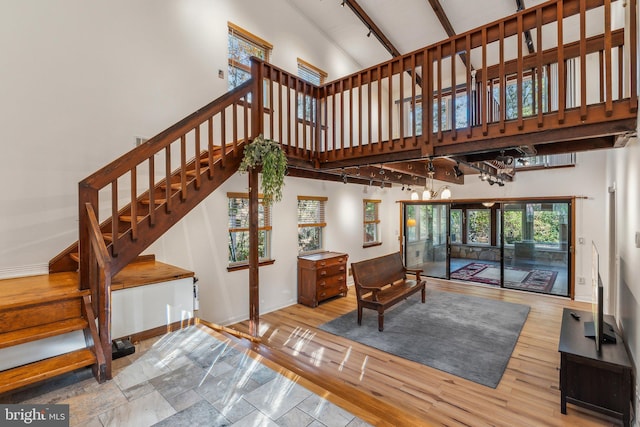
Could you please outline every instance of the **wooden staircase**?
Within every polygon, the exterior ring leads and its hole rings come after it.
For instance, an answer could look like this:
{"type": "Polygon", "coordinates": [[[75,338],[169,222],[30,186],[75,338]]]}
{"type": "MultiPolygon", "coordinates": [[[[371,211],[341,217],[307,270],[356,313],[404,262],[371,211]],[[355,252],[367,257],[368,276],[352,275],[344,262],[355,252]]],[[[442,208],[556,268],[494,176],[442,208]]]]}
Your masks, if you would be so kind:
{"type": "MultiPolygon", "coordinates": [[[[40,360],[37,354],[33,355],[34,362],[23,364],[18,360],[12,364],[18,365],[0,372],[0,393],[2,393],[84,367],[93,366],[96,377],[101,381],[105,379],[105,358],[101,347],[94,344],[99,342],[88,290],[80,290],[78,286],[77,273],[68,272],[0,281],[0,349],[33,343],[26,351],[33,353],[41,353],[44,358],[40,360]],[[47,353],[43,340],[68,334],[75,331],[84,331],[85,346],[60,354],[52,355],[47,353]]],[[[5,363],[10,363],[5,356],[5,363]]]]}

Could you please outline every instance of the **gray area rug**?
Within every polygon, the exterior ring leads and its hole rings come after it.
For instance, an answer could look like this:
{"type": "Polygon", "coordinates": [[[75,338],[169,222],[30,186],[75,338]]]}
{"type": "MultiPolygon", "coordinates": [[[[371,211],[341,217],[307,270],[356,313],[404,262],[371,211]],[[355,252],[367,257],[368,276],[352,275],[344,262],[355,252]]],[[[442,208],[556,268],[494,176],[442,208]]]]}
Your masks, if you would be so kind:
{"type": "Polygon", "coordinates": [[[455,375],[495,389],[499,384],[530,309],[529,306],[446,292],[427,290],[426,304],[422,304],[418,293],[385,312],[384,331],[379,333],[377,326],[377,311],[363,309],[362,326],[357,326],[357,310],[353,311],[320,326],[320,329],[378,349],[455,375]]]}

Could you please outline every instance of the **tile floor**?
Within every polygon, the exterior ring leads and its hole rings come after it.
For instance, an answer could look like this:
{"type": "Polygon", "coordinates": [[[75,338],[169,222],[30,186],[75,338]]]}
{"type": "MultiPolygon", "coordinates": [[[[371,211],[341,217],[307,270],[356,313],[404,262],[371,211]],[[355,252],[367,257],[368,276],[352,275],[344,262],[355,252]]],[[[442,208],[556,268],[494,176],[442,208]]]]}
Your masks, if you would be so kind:
{"type": "Polygon", "coordinates": [[[114,361],[114,379],[99,385],[87,369],[63,376],[36,387],[0,397],[1,403],[70,404],[71,426],[199,426],[350,426],[367,426],[365,422],[260,363],[246,353],[232,348],[229,342],[221,341],[195,326],[165,335],[158,339],[146,341],[136,347],[136,353],[114,361]]]}

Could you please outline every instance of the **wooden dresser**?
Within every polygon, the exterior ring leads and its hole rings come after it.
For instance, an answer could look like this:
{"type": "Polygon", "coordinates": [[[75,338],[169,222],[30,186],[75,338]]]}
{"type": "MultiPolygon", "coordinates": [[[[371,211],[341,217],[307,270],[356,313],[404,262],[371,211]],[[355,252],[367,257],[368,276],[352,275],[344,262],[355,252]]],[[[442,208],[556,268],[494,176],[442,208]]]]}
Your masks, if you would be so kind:
{"type": "Polygon", "coordinates": [[[341,294],[347,296],[347,266],[348,254],[328,251],[314,254],[304,255],[298,257],[298,303],[312,307],[316,307],[318,303],[324,300],[341,294]]]}

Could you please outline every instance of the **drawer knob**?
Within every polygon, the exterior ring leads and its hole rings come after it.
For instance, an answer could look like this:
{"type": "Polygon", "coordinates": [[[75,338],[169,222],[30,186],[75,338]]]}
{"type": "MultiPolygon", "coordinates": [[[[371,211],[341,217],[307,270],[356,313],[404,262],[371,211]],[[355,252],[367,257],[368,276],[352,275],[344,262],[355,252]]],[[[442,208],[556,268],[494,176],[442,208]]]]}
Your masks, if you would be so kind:
{"type": "Polygon", "coordinates": [[[324,281],[320,282],[317,284],[321,287],[326,287],[326,282],[324,281]]]}
{"type": "Polygon", "coordinates": [[[328,273],[324,270],[322,270],[321,272],[320,270],[320,275],[323,276],[324,276],[328,273]]]}

